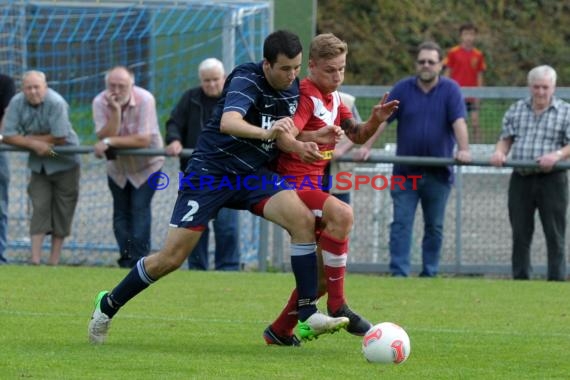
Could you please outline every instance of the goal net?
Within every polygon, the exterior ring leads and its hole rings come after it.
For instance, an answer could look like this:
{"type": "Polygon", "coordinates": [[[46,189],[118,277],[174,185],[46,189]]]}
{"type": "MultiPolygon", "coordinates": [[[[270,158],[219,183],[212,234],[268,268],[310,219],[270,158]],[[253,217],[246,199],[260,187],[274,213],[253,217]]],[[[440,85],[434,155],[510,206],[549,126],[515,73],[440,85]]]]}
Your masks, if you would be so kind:
{"type": "MultiPolygon", "coordinates": [[[[46,74],[49,86],[61,94],[70,103],[70,117],[83,145],[91,145],[95,140],[90,103],[97,94],[104,89],[104,73],[115,65],[125,65],[134,71],[137,84],[154,93],[162,129],[169,113],[184,91],[198,84],[197,67],[204,58],[215,57],[223,61],[228,73],[235,65],[248,61],[256,61],[262,58],[263,41],[272,28],[273,10],[271,1],[117,1],[0,0],[0,72],[12,76],[18,84],[24,71],[31,69],[40,70],[46,74]]],[[[66,241],[62,262],[75,263],[112,264],[118,255],[112,230],[112,201],[107,187],[104,161],[94,159],[92,155],[83,155],[80,199],[74,219],[72,234],[66,241]]],[[[9,216],[9,253],[16,260],[24,260],[29,251],[28,225],[31,209],[26,191],[28,172],[26,165],[27,154],[10,153],[11,173],[9,216]]],[[[157,192],[153,200],[153,224],[152,249],[159,249],[164,239],[176,191],[157,192]]],[[[257,246],[257,222],[244,215],[242,222],[242,253],[254,252],[257,246]]],[[[169,159],[164,169],[174,175],[178,171],[176,159],[169,159]]]]}

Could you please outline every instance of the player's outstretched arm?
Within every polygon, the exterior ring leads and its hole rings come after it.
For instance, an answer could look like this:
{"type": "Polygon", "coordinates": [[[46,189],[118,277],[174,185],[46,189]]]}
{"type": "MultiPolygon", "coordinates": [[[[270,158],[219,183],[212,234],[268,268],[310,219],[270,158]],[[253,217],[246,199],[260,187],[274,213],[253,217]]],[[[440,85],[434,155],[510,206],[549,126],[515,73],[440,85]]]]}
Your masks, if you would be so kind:
{"type": "Polygon", "coordinates": [[[381,129],[380,134],[385,127],[385,122],[393,113],[397,111],[399,104],[399,100],[394,100],[386,102],[389,93],[386,93],[378,104],[373,107],[371,114],[367,121],[363,123],[358,123],[353,119],[347,119],[342,122],[342,128],[349,139],[357,144],[363,144],[375,134],[380,127],[381,129]]]}

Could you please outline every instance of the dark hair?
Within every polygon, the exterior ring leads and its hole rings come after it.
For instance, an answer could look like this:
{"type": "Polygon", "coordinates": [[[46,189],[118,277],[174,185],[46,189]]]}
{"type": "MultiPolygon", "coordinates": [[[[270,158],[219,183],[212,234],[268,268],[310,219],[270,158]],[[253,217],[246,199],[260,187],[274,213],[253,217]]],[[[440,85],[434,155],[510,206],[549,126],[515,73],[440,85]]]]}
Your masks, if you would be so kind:
{"type": "Polygon", "coordinates": [[[478,30],[476,26],[472,23],[463,23],[459,28],[460,35],[464,30],[470,30],[475,32],[476,34],[478,31],[478,30]]]}
{"type": "Polygon", "coordinates": [[[442,50],[441,48],[436,42],[432,41],[425,41],[420,44],[417,49],[417,54],[418,54],[423,50],[433,50],[437,52],[438,54],[438,59],[441,60],[442,58],[442,50]]]}
{"type": "Polygon", "coordinates": [[[263,47],[263,57],[272,65],[277,61],[277,57],[279,54],[283,54],[288,58],[292,59],[302,52],[302,45],[298,36],[290,31],[284,30],[277,30],[266,37],[263,47]]]}

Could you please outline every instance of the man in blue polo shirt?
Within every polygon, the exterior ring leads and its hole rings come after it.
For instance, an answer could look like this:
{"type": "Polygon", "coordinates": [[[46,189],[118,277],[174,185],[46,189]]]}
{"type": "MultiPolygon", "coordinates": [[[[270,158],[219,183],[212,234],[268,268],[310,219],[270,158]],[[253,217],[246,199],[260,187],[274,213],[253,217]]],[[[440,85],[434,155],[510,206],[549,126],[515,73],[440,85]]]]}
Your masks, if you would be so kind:
{"type": "MultiPolygon", "coordinates": [[[[419,46],[416,61],[416,75],[401,80],[393,87],[387,100],[400,99],[399,109],[379,128],[383,131],[387,124],[397,119],[397,149],[395,153],[399,156],[454,157],[454,147],[457,142],[458,147],[454,158],[461,162],[467,162],[471,160],[468,143],[468,134],[465,120],[466,114],[464,99],[456,82],[440,75],[442,68],[442,49],[434,42],[424,42],[419,46]]],[[[453,180],[452,167],[433,167],[417,165],[403,165],[395,164],[393,170],[393,175],[422,175],[414,190],[410,181],[391,190],[393,202],[393,220],[390,233],[390,270],[393,276],[408,276],[410,269],[410,256],[412,232],[417,205],[421,202],[424,218],[424,234],[422,244],[422,277],[433,277],[437,275],[442,244],[445,209],[453,180]]]]}

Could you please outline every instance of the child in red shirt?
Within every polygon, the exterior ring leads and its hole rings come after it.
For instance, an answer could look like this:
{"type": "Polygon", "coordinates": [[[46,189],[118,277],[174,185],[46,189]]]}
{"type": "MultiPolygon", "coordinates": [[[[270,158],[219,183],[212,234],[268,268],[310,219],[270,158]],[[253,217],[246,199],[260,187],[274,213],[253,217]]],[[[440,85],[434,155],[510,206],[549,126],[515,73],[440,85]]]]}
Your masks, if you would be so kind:
{"type": "MultiPolygon", "coordinates": [[[[484,55],[481,50],[477,49],[474,45],[478,31],[475,25],[469,23],[461,25],[460,30],[460,44],[453,47],[449,51],[443,62],[446,68],[446,73],[462,87],[478,87],[483,85],[483,73],[486,69],[486,65],[484,55]]],[[[473,131],[473,142],[480,142],[480,137],[479,112],[480,104],[479,99],[473,98],[465,98],[467,109],[470,115],[470,126],[473,131]]]]}

